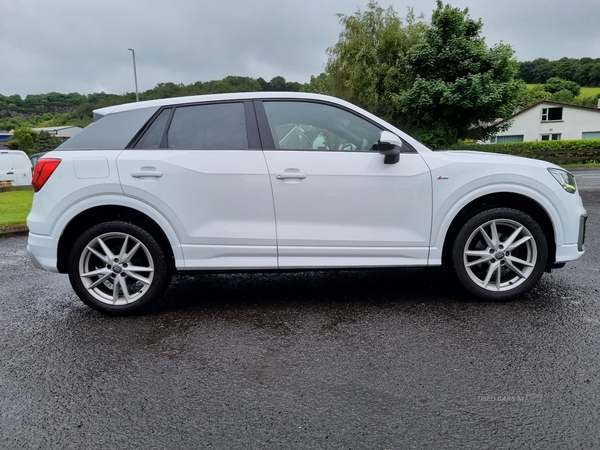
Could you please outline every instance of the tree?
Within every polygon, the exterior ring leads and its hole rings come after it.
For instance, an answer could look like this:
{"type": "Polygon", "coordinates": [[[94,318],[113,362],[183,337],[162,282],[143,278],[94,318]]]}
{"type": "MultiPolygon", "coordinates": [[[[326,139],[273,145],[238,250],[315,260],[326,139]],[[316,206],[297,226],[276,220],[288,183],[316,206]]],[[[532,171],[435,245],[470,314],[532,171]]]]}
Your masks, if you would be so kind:
{"type": "Polygon", "coordinates": [[[522,91],[518,98],[517,103],[517,109],[524,109],[532,105],[541,101],[548,100],[555,100],[552,94],[544,90],[543,86],[538,85],[532,88],[522,90],[522,91]]]}
{"type": "Polygon", "coordinates": [[[431,146],[437,148],[453,143],[457,140],[474,134],[482,139],[499,132],[499,127],[493,124],[497,119],[509,117],[513,113],[519,93],[524,89],[524,82],[514,80],[518,70],[518,63],[513,57],[513,50],[507,44],[499,44],[489,49],[480,34],[483,23],[469,18],[467,9],[463,10],[442,4],[441,0],[437,0],[437,9],[433,12],[431,23],[426,32],[424,41],[416,44],[407,53],[407,60],[415,81],[408,90],[392,93],[394,102],[406,118],[407,123],[418,139],[431,146]]]}
{"type": "Polygon", "coordinates": [[[410,9],[404,22],[398,16],[391,6],[385,10],[374,1],[369,1],[365,11],[357,10],[354,14],[347,16],[342,14],[338,15],[343,29],[336,44],[328,49],[328,61],[326,65],[326,71],[332,94],[345,99],[387,119],[394,121],[393,111],[388,93],[399,92],[411,86],[412,78],[404,57],[408,50],[423,39],[425,27],[421,16],[417,17],[410,9]]]}
{"type": "Polygon", "coordinates": [[[468,18],[468,11],[445,5],[439,0],[430,23],[425,23],[410,10],[403,23],[391,7],[383,9],[374,1],[369,2],[365,11],[358,10],[351,16],[340,15],[340,22],[344,28],[337,44],[330,48],[326,72],[331,81],[333,94],[357,104],[405,129],[430,146],[437,147],[445,146],[474,133],[483,138],[497,132],[499,128],[492,124],[497,119],[509,117],[514,110],[519,93],[525,89],[523,82],[514,80],[519,68],[510,46],[501,43],[489,49],[480,35],[482,23],[468,18]]]}
{"type": "Polygon", "coordinates": [[[17,149],[25,151],[34,150],[38,133],[27,127],[20,127],[22,128],[15,129],[13,133],[13,138],[7,142],[7,146],[12,149],[17,149]]]}
{"type": "Polygon", "coordinates": [[[548,79],[544,85],[544,90],[553,94],[554,94],[560,91],[570,91],[573,97],[579,96],[581,89],[580,85],[572,81],[567,80],[557,77],[553,77],[548,79]]]}
{"type": "Polygon", "coordinates": [[[332,85],[331,80],[328,74],[323,72],[317,77],[311,75],[309,82],[302,85],[300,91],[305,92],[321,94],[328,95],[332,95],[332,85]]]}
{"type": "Polygon", "coordinates": [[[574,96],[571,90],[563,89],[552,94],[552,99],[557,102],[568,103],[572,103],[574,99],[574,96]]]}
{"type": "Polygon", "coordinates": [[[575,82],[581,86],[600,86],[600,59],[596,58],[585,57],[578,60],[571,58],[562,58],[556,61],[550,61],[544,58],[538,58],[533,61],[528,61],[520,63],[518,77],[523,79],[526,83],[535,84],[542,84],[547,82],[550,78],[557,77],[575,82]]]}
{"type": "Polygon", "coordinates": [[[286,81],[284,77],[280,76],[276,76],[269,81],[268,86],[270,91],[285,91],[286,83],[286,81]]]}
{"type": "Polygon", "coordinates": [[[63,142],[58,138],[45,131],[40,131],[38,134],[35,145],[35,151],[48,151],[53,150],[58,147],[63,142]]]}
{"type": "Polygon", "coordinates": [[[580,96],[574,99],[572,103],[576,105],[594,108],[598,108],[599,102],[600,94],[595,95],[597,96],[580,96]]]}

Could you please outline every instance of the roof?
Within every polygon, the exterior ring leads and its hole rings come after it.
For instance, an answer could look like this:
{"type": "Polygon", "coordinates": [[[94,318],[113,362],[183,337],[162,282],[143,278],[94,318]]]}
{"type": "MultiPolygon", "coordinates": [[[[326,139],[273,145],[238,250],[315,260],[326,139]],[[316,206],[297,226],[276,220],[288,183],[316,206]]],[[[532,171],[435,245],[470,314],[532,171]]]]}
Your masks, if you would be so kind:
{"type": "Polygon", "coordinates": [[[527,111],[528,111],[543,104],[552,106],[561,107],[566,107],[583,110],[590,112],[600,113],[600,109],[591,107],[588,107],[559,102],[543,100],[519,111],[508,118],[495,122],[494,121],[494,125],[496,125],[513,120],[516,117],[527,111]]]}
{"type": "Polygon", "coordinates": [[[45,127],[38,127],[32,128],[32,130],[40,132],[41,131],[52,132],[56,132],[68,129],[77,129],[82,130],[82,128],[77,126],[66,125],[66,126],[45,127]]]}
{"type": "Polygon", "coordinates": [[[338,98],[319,94],[294,92],[284,92],[260,91],[258,92],[251,92],[201,95],[170,98],[129,103],[101,108],[93,111],[94,115],[98,115],[102,116],[114,113],[137,109],[152,107],[159,107],[167,105],[172,105],[229,100],[273,99],[295,99],[318,100],[326,101],[348,106],[354,110],[356,106],[338,98]]]}

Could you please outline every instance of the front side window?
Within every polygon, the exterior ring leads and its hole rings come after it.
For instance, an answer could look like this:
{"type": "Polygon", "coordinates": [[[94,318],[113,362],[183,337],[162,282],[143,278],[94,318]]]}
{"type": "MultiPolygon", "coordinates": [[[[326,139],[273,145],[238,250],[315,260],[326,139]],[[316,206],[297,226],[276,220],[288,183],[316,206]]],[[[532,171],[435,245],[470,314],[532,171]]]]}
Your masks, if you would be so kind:
{"type": "Polygon", "coordinates": [[[192,150],[243,150],[249,148],[248,141],[244,108],[243,103],[225,103],[221,104],[212,104],[185,106],[177,107],[171,117],[171,109],[165,109],[148,128],[134,148],[154,149],[161,148],[192,150]]]}
{"type": "Polygon", "coordinates": [[[274,141],[277,149],[323,150],[330,151],[369,151],[378,140],[381,129],[370,122],[343,109],[326,104],[297,101],[264,101],[265,110],[274,141]]]}

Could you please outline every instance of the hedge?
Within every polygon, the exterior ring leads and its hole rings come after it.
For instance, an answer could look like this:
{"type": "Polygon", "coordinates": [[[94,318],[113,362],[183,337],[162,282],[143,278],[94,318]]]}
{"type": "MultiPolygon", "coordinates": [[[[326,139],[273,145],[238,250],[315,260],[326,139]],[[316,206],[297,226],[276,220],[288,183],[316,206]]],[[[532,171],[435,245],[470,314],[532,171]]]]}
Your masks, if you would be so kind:
{"type": "Polygon", "coordinates": [[[578,163],[595,163],[600,162],[600,139],[592,140],[564,140],[540,141],[499,144],[472,144],[465,142],[460,142],[450,147],[451,150],[472,150],[496,153],[500,153],[546,160],[559,164],[578,163]]]}

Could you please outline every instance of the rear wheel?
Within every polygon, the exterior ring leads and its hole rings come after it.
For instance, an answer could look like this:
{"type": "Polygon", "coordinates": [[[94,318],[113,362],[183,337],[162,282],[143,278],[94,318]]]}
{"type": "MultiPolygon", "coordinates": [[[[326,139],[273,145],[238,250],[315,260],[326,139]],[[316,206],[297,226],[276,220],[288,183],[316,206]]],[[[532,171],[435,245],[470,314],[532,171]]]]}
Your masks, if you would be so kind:
{"type": "Polygon", "coordinates": [[[548,256],[548,245],[543,231],[535,220],[521,211],[507,208],[494,208],[478,213],[466,222],[460,230],[453,245],[452,256],[454,271],[465,288],[480,298],[487,300],[512,300],[525,294],[537,284],[544,271],[548,256]]]}
{"type": "Polygon", "coordinates": [[[81,300],[93,309],[109,314],[127,314],[138,312],[147,307],[161,296],[169,282],[169,274],[165,254],[154,238],[145,230],[129,222],[113,221],[96,225],[85,232],[77,239],[70,254],[68,271],[71,284],[81,300]]]}

